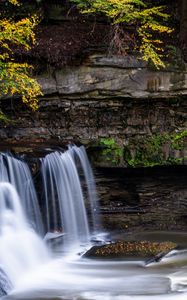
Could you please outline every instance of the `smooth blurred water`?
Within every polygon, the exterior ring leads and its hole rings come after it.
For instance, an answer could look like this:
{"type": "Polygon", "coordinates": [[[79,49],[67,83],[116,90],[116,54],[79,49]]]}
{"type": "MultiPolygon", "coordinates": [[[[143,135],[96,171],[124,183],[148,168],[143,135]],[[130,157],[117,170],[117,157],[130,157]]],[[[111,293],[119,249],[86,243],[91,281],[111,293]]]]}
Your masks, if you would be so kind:
{"type": "Polygon", "coordinates": [[[59,230],[65,233],[64,242],[66,248],[78,246],[83,243],[89,243],[90,239],[90,233],[87,214],[81,185],[76,166],[69,150],[63,153],[59,152],[55,152],[48,155],[42,160],[42,165],[41,170],[43,179],[44,193],[44,199],[46,215],[47,231],[54,231],[59,230]]]}
{"type": "MultiPolygon", "coordinates": [[[[21,185],[19,174],[25,173],[30,179],[30,174],[24,171],[26,166],[22,164],[20,169],[14,166],[14,160],[10,162],[9,158],[0,156],[0,180],[9,181],[19,189],[21,189],[22,199],[20,199],[15,189],[10,183],[4,182],[0,183],[0,267],[11,282],[12,286],[8,296],[2,298],[8,300],[50,299],[79,300],[163,300],[182,300],[187,299],[187,249],[187,243],[185,234],[177,233],[173,236],[166,233],[161,237],[162,240],[183,241],[183,250],[175,250],[162,258],[160,262],[152,262],[148,264],[143,258],[125,259],[90,259],[82,257],[82,254],[92,246],[92,234],[95,233],[95,241],[102,239],[100,233],[96,230],[90,230],[90,221],[96,229],[96,223],[100,221],[93,214],[98,212],[97,205],[97,194],[93,196],[95,188],[94,178],[90,168],[87,164],[84,149],[75,146],[64,153],[58,152],[51,153],[42,160],[42,169],[44,189],[44,195],[46,214],[46,221],[48,232],[45,238],[46,243],[38,236],[36,227],[31,225],[30,218],[23,208],[26,196],[26,184],[21,185]],[[83,191],[76,161],[77,157],[82,166],[89,197],[94,202],[90,205],[91,215],[87,213],[83,191]],[[50,250],[46,247],[47,242],[50,246],[50,250]]],[[[140,232],[133,239],[137,240],[143,238],[140,232]]],[[[147,236],[154,240],[156,235],[150,232],[147,236]]],[[[161,234],[161,233],[157,233],[157,240],[161,234]]],[[[30,186],[34,188],[32,182],[30,186]]]]}
{"type": "Polygon", "coordinates": [[[37,268],[41,263],[45,263],[48,261],[49,257],[47,248],[40,237],[33,230],[28,222],[25,214],[22,208],[20,199],[14,187],[9,183],[5,182],[1,182],[0,185],[0,265],[2,269],[8,277],[14,287],[17,282],[23,275],[33,269],[37,268]]]}
{"type": "Polygon", "coordinates": [[[69,152],[74,160],[74,161],[76,165],[77,159],[79,163],[83,172],[86,184],[86,188],[87,188],[90,210],[91,219],[89,223],[92,224],[92,231],[94,234],[98,233],[98,227],[100,231],[102,227],[99,212],[99,207],[98,202],[99,204],[98,198],[95,181],[92,169],[88,159],[88,157],[84,147],[83,146],[79,147],[75,145],[71,146],[69,146],[69,152]]]}
{"type": "Polygon", "coordinates": [[[7,299],[67,299],[78,300],[82,299],[91,300],[89,299],[97,300],[101,299],[106,300],[112,299],[116,300],[127,299],[176,299],[186,299],[187,277],[187,264],[180,269],[176,261],[171,264],[160,267],[159,264],[155,267],[146,267],[143,260],[130,261],[114,260],[99,260],[85,259],[78,257],[65,256],[65,257],[53,260],[44,266],[28,274],[18,283],[15,289],[7,299]]]}
{"type": "Polygon", "coordinates": [[[0,153],[0,182],[8,182],[12,184],[15,188],[21,200],[22,207],[27,215],[27,219],[31,226],[42,236],[44,232],[43,228],[43,224],[40,211],[37,197],[30,170],[27,164],[23,161],[12,156],[12,155],[5,153],[0,153]]]}

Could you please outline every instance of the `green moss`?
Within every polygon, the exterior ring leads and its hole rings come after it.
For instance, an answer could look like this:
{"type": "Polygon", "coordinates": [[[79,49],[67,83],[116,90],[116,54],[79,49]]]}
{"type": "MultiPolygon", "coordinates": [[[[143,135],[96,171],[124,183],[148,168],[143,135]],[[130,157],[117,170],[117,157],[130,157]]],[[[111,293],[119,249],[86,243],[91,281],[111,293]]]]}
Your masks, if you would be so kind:
{"type": "Polygon", "coordinates": [[[101,149],[99,155],[100,155],[100,159],[104,162],[112,163],[114,165],[120,164],[121,161],[123,157],[123,147],[122,147],[116,142],[114,138],[109,137],[107,138],[101,138],[98,142],[98,146],[101,146],[101,149]]]}
{"type": "Polygon", "coordinates": [[[183,151],[187,142],[187,130],[182,131],[170,133],[160,133],[149,136],[133,137],[129,139],[121,141],[116,141],[113,137],[101,138],[93,145],[97,148],[94,159],[98,163],[104,165],[116,166],[139,167],[151,167],[159,165],[176,165],[181,164],[185,158],[183,151]]]}
{"type": "Polygon", "coordinates": [[[183,157],[174,157],[170,154],[167,156],[163,148],[168,146],[169,150],[178,150],[180,151],[184,149],[185,143],[185,139],[187,136],[187,130],[177,133],[170,134],[166,133],[160,134],[156,134],[147,138],[143,137],[138,139],[130,139],[128,146],[125,147],[124,152],[124,159],[128,166],[136,167],[139,166],[150,167],[158,165],[168,165],[179,164],[183,161],[183,157]]]}
{"type": "Polygon", "coordinates": [[[163,164],[164,159],[161,147],[162,147],[162,144],[168,140],[168,136],[167,135],[163,135],[157,134],[157,135],[149,137],[146,140],[145,137],[144,137],[137,139],[131,139],[128,146],[125,150],[124,160],[126,161],[128,165],[133,167],[138,166],[153,166],[163,164]]]}
{"type": "Polygon", "coordinates": [[[172,149],[178,150],[182,150],[184,147],[184,141],[187,136],[187,130],[185,130],[183,131],[178,133],[171,136],[172,143],[171,144],[172,149]]]}
{"type": "Polygon", "coordinates": [[[7,125],[11,123],[11,121],[0,109],[0,124],[4,123],[2,124],[7,125]]]}

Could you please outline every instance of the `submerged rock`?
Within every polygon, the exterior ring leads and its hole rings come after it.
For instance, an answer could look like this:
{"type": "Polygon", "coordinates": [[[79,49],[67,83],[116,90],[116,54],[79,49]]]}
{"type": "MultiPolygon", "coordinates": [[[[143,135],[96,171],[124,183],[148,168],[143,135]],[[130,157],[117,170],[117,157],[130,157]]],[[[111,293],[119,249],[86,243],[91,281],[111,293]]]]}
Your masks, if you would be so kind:
{"type": "Polygon", "coordinates": [[[84,257],[97,258],[114,258],[135,257],[141,257],[146,258],[154,256],[154,257],[162,253],[162,256],[172,250],[176,248],[176,244],[172,242],[164,242],[158,243],[160,242],[142,241],[117,241],[117,242],[109,244],[102,246],[95,246],[90,249],[87,253],[85,253],[84,257]]]}
{"type": "Polygon", "coordinates": [[[2,269],[1,267],[0,270],[0,297],[1,297],[8,294],[9,290],[10,291],[12,287],[12,285],[6,274],[2,269]]]}
{"type": "Polygon", "coordinates": [[[149,267],[159,266],[164,265],[162,266],[169,265],[179,265],[184,266],[184,264],[187,264],[187,249],[173,249],[167,253],[163,253],[163,252],[158,255],[157,255],[146,262],[146,266],[149,267]]]}

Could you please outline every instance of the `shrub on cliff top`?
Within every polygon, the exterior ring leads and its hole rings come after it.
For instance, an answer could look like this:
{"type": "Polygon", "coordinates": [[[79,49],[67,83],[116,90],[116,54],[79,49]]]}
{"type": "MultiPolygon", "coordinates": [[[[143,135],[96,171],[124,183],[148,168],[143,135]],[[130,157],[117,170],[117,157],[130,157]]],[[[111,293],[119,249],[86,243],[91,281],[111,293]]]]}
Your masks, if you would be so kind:
{"type": "Polygon", "coordinates": [[[170,34],[172,30],[167,24],[169,16],[165,11],[165,6],[156,6],[152,4],[146,4],[146,0],[70,0],[77,4],[82,13],[102,13],[111,20],[114,27],[114,35],[113,40],[117,45],[117,47],[120,47],[120,53],[127,51],[127,43],[123,42],[123,38],[125,41],[125,33],[123,36],[122,32],[123,30],[124,34],[127,27],[132,26],[135,30],[135,37],[137,37],[137,42],[130,44],[137,50],[141,53],[141,57],[146,61],[152,62],[156,68],[166,67],[163,61],[163,51],[164,49],[162,36],[165,34],[170,34]],[[119,25],[121,27],[119,30],[119,25]]]}
{"type": "MultiPolygon", "coordinates": [[[[22,101],[32,108],[35,111],[38,107],[38,101],[37,97],[42,94],[40,86],[35,79],[31,78],[31,72],[32,66],[26,63],[16,62],[13,55],[14,54],[13,47],[20,46],[27,50],[31,49],[31,45],[35,43],[35,35],[33,30],[38,23],[38,19],[37,16],[30,16],[32,17],[25,18],[18,20],[0,18],[0,96],[2,97],[8,95],[21,95],[22,101]]],[[[20,1],[16,0],[7,0],[14,5],[20,5],[20,1]]],[[[0,112],[0,120],[4,121],[4,118],[2,112],[0,112]]]]}

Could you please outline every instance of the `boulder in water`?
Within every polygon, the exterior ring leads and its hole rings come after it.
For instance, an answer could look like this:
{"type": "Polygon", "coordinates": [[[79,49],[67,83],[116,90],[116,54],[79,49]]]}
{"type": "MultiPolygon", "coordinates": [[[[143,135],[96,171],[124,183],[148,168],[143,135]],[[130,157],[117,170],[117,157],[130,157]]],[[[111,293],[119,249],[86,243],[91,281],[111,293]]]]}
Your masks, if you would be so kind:
{"type": "Polygon", "coordinates": [[[116,242],[100,246],[95,246],[93,247],[84,254],[85,257],[96,258],[122,258],[135,257],[148,258],[157,256],[160,253],[167,253],[171,250],[175,248],[176,248],[176,244],[172,242],[163,242],[139,241],[118,241],[116,242]]]}

